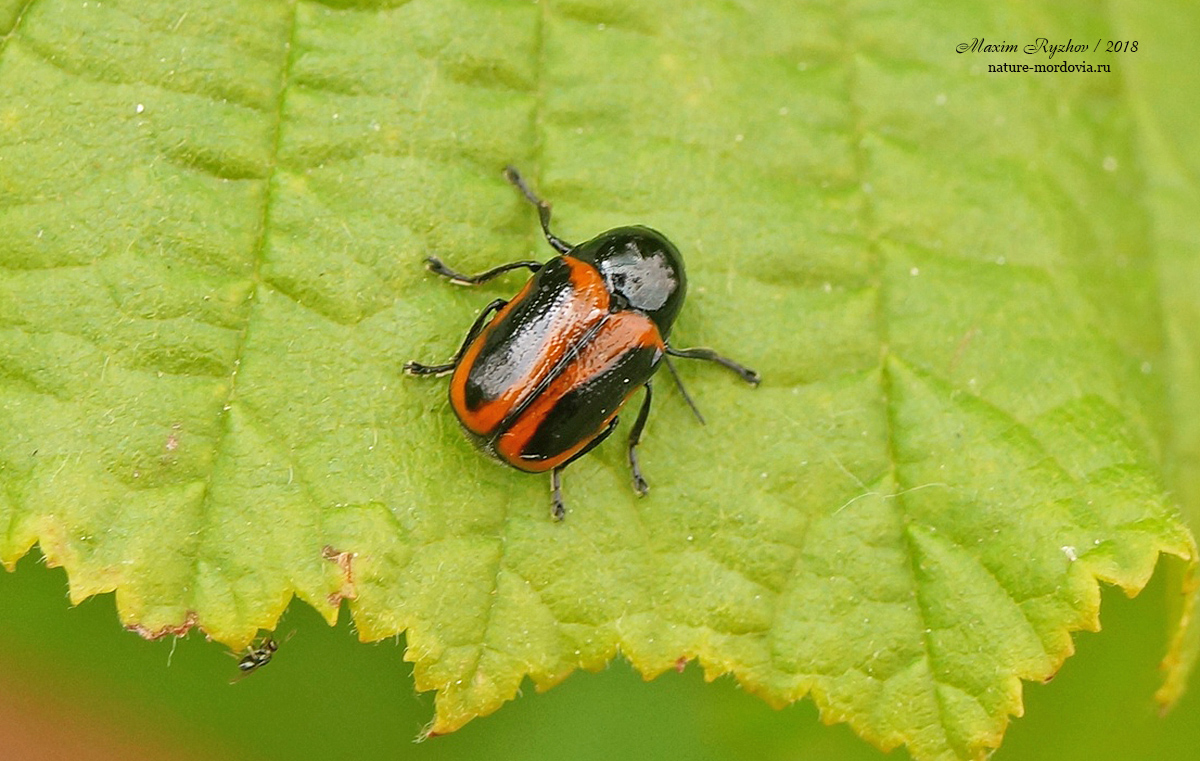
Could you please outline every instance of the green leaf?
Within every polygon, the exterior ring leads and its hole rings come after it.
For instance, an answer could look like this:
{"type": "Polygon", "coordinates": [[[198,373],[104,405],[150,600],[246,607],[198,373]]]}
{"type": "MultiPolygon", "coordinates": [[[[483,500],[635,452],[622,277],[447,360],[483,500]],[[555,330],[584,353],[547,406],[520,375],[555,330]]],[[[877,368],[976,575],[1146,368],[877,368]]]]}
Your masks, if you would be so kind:
{"type": "MultiPolygon", "coordinates": [[[[1165,460],[1170,483],[1178,495],[1193,528],[1200,519],[1200,330],[1200,303],[1194,298],[1200,279],[1200,226],[1196,225],[1193,210],[1200,205],[1200,147],[1188,138],[1195,117],[1200,117],[1200,105],[1177,96],[1182,88],[1190,87],[1191,58],[1185,40],[1200,27],[1200,13],[1194,6],[1176,3],[1175,7],[1121,2],[1114,7],[1118,33],[1128,38],[1141,34],[1155,41],[1144,56],[1129,59],[1126,95],[1138,126],[1138,141],[1150,227],[1149,242],[1154,251],[1159,272],[1165,340],[1166,396],[1171,422],[1167,430],[1165,460]]],[[[1186,573],[1187,599],[1182,601],[1177,635],[1166,660],[1167,679],[1157,697],[1164,706],[1174,705],[1182,693],[1187,677],[1200,651],[1200,627],[1189,625],[1200,602],[1200,584],[1191,567],[1186,573]]]]}
{"type": "Polygon", "coordinates": [[[1185,200],[1195,196],[1193,163],[1170,194],[1171,147],[1149,91],[1180,72],[1130,56],[1087,53],[1113,74],[987,74],[987,65],[1024,54],[955,54],[972,35],[1115,40],[1129,30],[1125,3],[1109,18],[1091,3],[1035,8],[687,3],[69,3],[42,0],[1,6],[0,204],[0,559],[10,566],[34,545],[70,574],[72,600],[115,589],[122,622],[150,637],[197,627],[235,649],[275,623],[294,594],[333,621],[346,598],[365,641],[405,632],[418,688],[438,690],[432,733],[448,732],[512,699],[526,676],[545,689],[579,668],[598,670],[620,651],[647,677],[698,658],[710,679],[726,672],[774,705],[812,695],[826,721],[843,721],[884,749],[904,743],[916,759],[977,758],[999,744],[1009,716],[1022,712],[1020,680],[1047,680],[1072,650],[1070,631],[1098,628],[1099,580],[1137,592],[1163,552],[1194,559],[1194,542],[1165,492],[1195,474],[1194,322],[1174,311],[1200,283],[1185,200]],[[648,223],[673,237],[687,258],[692,292],[672,339],[725,350],[764,374],[756,391],[707,366],[685,365],[681,373],[710,421],[700,429],[675,391],[660,395],[641,455],[652,494],[634,497],[619,443],[604,445],[566,472],[567,521],[551,523],[546,481],[486,463],[457,430],[441,383],[403,377],[402,362],[448,357],[483,304],[516,291],[516,276],[472,292],[447,286],[420,269],[429,254],[469,271],[547,251],[531,211],[500,175],[507,162],[523,168],[554,206],[556,231],[575,242],[617,224],[648,223]]]}

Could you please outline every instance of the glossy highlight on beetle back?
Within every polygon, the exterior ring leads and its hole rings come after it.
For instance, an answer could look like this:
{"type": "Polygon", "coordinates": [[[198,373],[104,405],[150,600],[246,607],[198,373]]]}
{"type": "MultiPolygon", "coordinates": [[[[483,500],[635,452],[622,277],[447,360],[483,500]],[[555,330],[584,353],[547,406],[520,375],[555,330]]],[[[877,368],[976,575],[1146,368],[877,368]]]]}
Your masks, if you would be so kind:
{"type": "Polygon", "coordinates": [[[654,321],[664,339],[668,336],[686,295],[687,283],[682,258],[676,247],[658,231],[641,225],[613,229],[576,247],[571,255],[594,266],[600,274],[608,291],[627,308],[638,310],[654,321]]]}
{"type": "Polygon", "coordinates": [[[620,312],[606,316],[591,338],[573,354],[572,358],[535,399],[496,440],[495,451],[501,459],[527,472],[543,472],[566,462],[604,430],[632,394],[653,375],[663,355],[664,346],[655,325],[645,317],[632,312],[620,312]]]}
{"type": "Polygon", "coordinates": [[[554,370],[554,363],[600,319],[607,313],[608,295],[595,268],[562,256],[552,260],[531,279],[517,296],[502,309],[467,349],[452,377],[450,387],[451,404],[465,428],[477,436],[490,437],[505,417],[524,403],[554,370]]]}
{"type": "Polygon", "coordinates": [[[665,346],[655,324],[647,316],[629,311],[612,311],[611,295],[596,267],[568,255],[552,259],[528,282],[519,295],[503,308],[468,346],[450,382],[450,402],[462,424],[490,454],[522,470],[541,473],[568,460],[610,422],[626,399],[654,372],[665,346]]]}

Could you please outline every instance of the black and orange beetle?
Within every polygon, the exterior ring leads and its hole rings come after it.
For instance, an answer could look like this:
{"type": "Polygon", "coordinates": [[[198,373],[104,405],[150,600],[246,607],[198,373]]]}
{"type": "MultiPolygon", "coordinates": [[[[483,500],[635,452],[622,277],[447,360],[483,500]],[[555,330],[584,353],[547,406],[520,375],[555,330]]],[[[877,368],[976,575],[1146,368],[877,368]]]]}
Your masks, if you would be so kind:
{"type": "Polygon", "coordinates": [[[507,167],[504,175],[537,207],[543,234],[558,255],[546,262],[515,261],[472,276],[460,274],[433,257],[426,259],[429,270],[459,285],[478,285],[514,269],[527,268],[535,274],[513,300],[493,300],[474,322],[454,359],[438,366],[407,362],[404,369],[415,375],[452,374],[449,395],[452,408],[471,439],[488,454],[520,471],[552,474],[553,518],[560,521],[566,513],[561,493],[561,470],[605,440],[615,430],[620,409],[640,386],[645,388],[644,400],[627,442],[634,489],[643,496],[649,488],[641,473],[636,452],[648,415],[652,396],[650,380],[660,363],[665,363],[700,422],[704,422],[670,362],[670,356],[708,360],[724,365],[755,386],[761,381],[757,373],[706,348],[675,349],[666,341],[687,292],[683,260],[675,247],[661,233],[643,226],[617,227],[574,247],[550,232],[550,206],[534,194],[514,168],[507,167]]]}

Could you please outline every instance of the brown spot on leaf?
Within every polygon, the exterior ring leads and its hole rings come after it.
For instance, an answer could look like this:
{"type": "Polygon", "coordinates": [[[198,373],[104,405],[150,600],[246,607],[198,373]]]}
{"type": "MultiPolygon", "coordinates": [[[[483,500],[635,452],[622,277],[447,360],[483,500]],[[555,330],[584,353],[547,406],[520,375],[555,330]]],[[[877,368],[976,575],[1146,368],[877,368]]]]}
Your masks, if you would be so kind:
{"type": "Polygon", "coordinates": [[[977,326],[973,326],[961,338],[949,365],[949,370],[952,374],[956,371],[968,347],[980,330],[977,326]]]}
{"type": "Polygon", "coordinates": [[[331,606],[338,607],[343,599],[353,599],[357,596],[354,584],[352,562],[356,553],[339,550],[327,544],[322,551],[322,557],[326,560],[334,563],[339,567],[343,578],[341,588],[333,593],[329,594],[327,598],[331,606]]]}
{"type": "Polygon", "coordinates": [[[197,617],[194,611],[189,611],[181,624],[173,626],[168,625],[159,629],[151,629],[139,624],[130,625],[125,628],[136,633],[145,639],[153,641],[168,635],[183,636],[197,624],[197,617]]]}
{"type": "Polygon", "coordinates": [[[177,449],[179,445],[179,438],[178,434],[182,426],[182,423],[175,423],[171,425],[171,430],[168,435],[165,446],[166,451],[171,452],[177,449]]]}

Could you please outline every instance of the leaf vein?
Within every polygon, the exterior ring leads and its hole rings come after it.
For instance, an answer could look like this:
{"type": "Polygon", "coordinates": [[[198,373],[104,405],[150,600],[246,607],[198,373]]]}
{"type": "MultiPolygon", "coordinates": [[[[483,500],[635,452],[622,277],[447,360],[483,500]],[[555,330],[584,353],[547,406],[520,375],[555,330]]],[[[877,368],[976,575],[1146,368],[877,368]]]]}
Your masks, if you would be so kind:
{"type": "MultiPolygon", "coordinates": [[[[180,96],[201,98],[210,103],[223,106],[232,105],[259,114],[268,113],[250,99],[234,91],[206,90],[193,90],[168,86],[162,81],[157,81],[131,76],[129,72],[123,71],[118,75],[104,76],[105,69],[88,70],[73,64],[56,56],[52,48],[35,39],[23,38],[24,48],[34,54],[37,58],[55,69],[84,82],[123,86],[139,85],[180,96]]],[[[0,46],[0,54],[4,50],[0,46]]]]}
{"type": "MultiPolygon", "coordinates": [[[[246,314],[237,340],[228,380],[228,388],[222,408],[218,434],[213,449],[212,463],[204,477],[204,487],[198,512],[199,526],[194,539],[196,548],[203,546],[213,525],[207,519],[217,465],[225,449],[231,428],[231,406],[236,400],[236,381],[239,368],[244,356],[255,307],[255,299],[261,283],[260,272],[265,255],[268,237],[272,188],[281,142],[283,115],[290,72],[294,63],[293,57],[299,1],[295,0],[291,5],[288,32],[283,47],[283,62],[280,73],[270,167],[265,180],[259,233],[254,248],[254,257],[250,288],[246,297],[246,314]]],[[[202,554],[198,550],[195,554],[195,575],[199,579],[202,554]]],[[[234,607],[241,605],[235,596],[234,607]]]]}
{"type": "Polygon", "coordinates": [[[845,47],[846,87],[854,171],[861,199],[857,212],[864,235],[875,286],[874,322],[880,349],[879,384],[883,412],[882,429],[883,445],[893,478],[891,504],[897,516],[897,524],[908,560],[907,564],[926,668],[932,683],[929,690],[937,711],[937,729],[942,747],[951,748],[947,718],[948,710],[938,689],[934,666],[934,647],[929,635],[928,619],[929,611],[922,597],[917,555],[909,529],[910,518],[905,508],[903,496],[907,488],[901,473],[896,438],[896,403],[892,390],[892,379],[889,367],[889,335],[885,252],[879,241],[879,225],[875,218],[873,196],[863,189],[870,175],[868,152],[864,146],[867,130],[863,109],[856,94],[859,88],[855,46],[851,28],[852,20],[847,10],[842,9],[839,22],[845,47]]]}
{"type": "Polygon", "coordinates": [[[7,49],[7,45],[9,41],[17,32],[28,11],[37,0],[26,0],[24,4],[14,17],[12,25],[5,31],[2,38],[0,38],[0,56],[7,49]]]}

